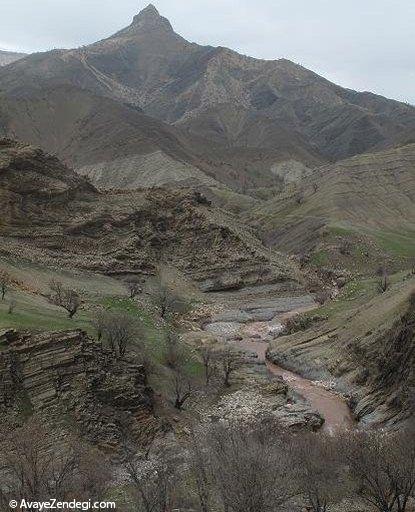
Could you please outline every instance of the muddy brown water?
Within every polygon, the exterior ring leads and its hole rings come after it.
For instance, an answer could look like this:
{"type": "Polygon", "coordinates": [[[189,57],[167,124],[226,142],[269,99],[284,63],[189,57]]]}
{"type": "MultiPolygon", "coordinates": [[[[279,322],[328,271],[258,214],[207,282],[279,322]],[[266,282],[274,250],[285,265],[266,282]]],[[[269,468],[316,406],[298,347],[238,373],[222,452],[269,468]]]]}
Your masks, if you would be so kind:
{"type": "Polygon", "coordinates": [[[333,432],[340,429],[347,429],[354,428],[355,422],[351,411],[343,397],[335,392],[319,385],[314,382],[302,377],[295,373],[284,369],[267,360],[265,356],[268,345],[266,342],[256,341],[244,341],[237,344],[244,349],[256,353],[260,361],[265,361],[268,370],[271,374],[281,376],[289,385],[293,390],[303,397],[308,400],[312,407],[320,413],[324,417],[325,421],[322,430],[328,432],[333,432]]]}
{"type": "Polygon", "coordinates": [[[315,308],[315,304],[308,304],[306,300],[303,306],[295,304],[291,310],[288,306],[286,312],[278,314],[272,322],[257,321],[241,324],[240,333],[244,339],[236,344],[245,350],[256,353],[260,361],[264,361],[270,374],[283,377],[291,389],[309,402],[313,408],[321,414],[325,420],[322,430],[331,433],[341,429],[351,429],[355,427],[356,423],[352,413],[344,397],[334,391],[279,366],[266,359],[266,352],[268,345],[266,338],[271,326],[277,329],[281,327],[284,320],[301,312],[309,311],[315,308]]]}

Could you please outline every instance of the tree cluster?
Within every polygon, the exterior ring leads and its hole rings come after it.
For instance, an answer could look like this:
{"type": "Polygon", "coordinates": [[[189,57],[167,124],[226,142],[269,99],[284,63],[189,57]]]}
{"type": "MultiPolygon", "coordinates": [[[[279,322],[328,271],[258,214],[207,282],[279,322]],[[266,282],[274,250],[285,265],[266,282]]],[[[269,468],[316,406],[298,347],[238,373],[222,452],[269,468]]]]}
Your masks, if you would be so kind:
{"type": "Polygon", "coordinates": [[[1,431],[0,452],[0,504],[1,510],[10,510],[9,500],[46,501],[55,498],[60,501],[76,499],[78,501],[101,500],[105,494],[111,479],[111,474],[108,468],[108,464],[103,464],[104,455],[95,449],[68,439],[63,443],[53,444],[50,431],[36,418],[31,418],[24,426],[8,432],[1,431]]]}
{"type": "Polygon", "coordinates": [[[408,512],[410,499],[415,494],[415,439],[412,431],[406,430],[394,433],[374,432],[347,432],[332,436],[319,433],[288,433],[271,420],[258,425],[216,423],[191,433],[187,449],[173,455],[171,450],[158,450],[157,455],[134,459],[134,464],[127,462],[127,470],[133,490],[133,499],[139,510],[147,512],[166,512],[176,507],[199,512],[273,512],[304,509],[314,512],[331,512],[345,498],[354,501],[358,506],[365,502],[369,509],[384,512],[408,512]]]}

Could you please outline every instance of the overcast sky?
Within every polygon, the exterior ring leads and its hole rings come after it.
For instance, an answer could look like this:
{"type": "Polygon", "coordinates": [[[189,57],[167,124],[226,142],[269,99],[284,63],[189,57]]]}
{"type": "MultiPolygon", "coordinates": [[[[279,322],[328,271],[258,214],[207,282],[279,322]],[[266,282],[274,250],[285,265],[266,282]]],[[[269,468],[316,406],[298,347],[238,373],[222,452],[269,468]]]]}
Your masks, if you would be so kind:
{"type": "MultiPolygon", "coordinates": [[[[338,84],[359,90],[367,90],[415,104],[415,0],[152,0],[161,14],[169,18],[175,30],[187,39],[203,44],[226,46],[248,55],[265,59],[287,58],[315,71],[338,84]]],[[[70,48],[90,43],[109,35],[130,23],[133,16],[149,2],[133,0],[0,0],[0,48],[25,51],[40,51],[55,47],[70,48]]]]}

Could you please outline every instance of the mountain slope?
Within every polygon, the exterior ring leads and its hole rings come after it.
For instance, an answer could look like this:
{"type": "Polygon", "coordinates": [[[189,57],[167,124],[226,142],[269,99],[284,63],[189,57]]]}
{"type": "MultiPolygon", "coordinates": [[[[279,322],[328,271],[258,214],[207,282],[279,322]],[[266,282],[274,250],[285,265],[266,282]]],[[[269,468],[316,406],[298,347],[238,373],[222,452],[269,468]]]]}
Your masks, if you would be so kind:
{"type": "Polygon", "coordinates": [[[72,50],[59,50],[30,56],[9,66],[0,73],[0,88],[8,94],[20,97],[30,95],[33,91],[64,84],[69,84],[140,107],[148,114],[161,120],[181,126],[189,131],[233,147],[273,148],[286,139],[298,140],[329,158],[339,159],[370,150],[396,138],[404,131],[415,127],[415,107],[367,93],[359,93],[338,87],[314,73],[287,60],[264,61],[240,55],[225,48],[216,48],[189,43],[174,32],[169,22],[151,5],[135,17],[131,25],[108,38],[83,48],[72,50]]]}
{"type": "Polygon", "coordinates": [[[14,52],[0,50],[0,67],[8,65],[20,59],[24,58],[27,54],[14,52]]]}
{"type": "Polygon", "coordinates": [[[291,140],[288,134],[281,138],[281,146],[267,151],[251,148],[232,149],[221,143],[190,135],[177,127],[169,125],[146,115],[139,108],[110,99],[70,85],[61,85],[49,89],[33,91],[23,97],[9,96],[0,97],[0,131],[5,136],[27,141],[57,155],[81,174],[87,175],[98,188],[111,188],[126,189],[167,185],[174,186],[212,187],[216,190],[224,189],[223,184],[239,192],[243,183],[252,188],[275,185],[278,181],[272,167],[282,161],[290,160],[303,162],[307,166],[314,166],[321,163],[321,159],[300,140],[291,140]]]}
{"type": "Polygon", "coordinates": [[[250,214],[251,222],[262,229],[268,243],[285,251],[298,253],[317,252],[326,260],[326,264],[335,264],[336,256],[341,258],[343,265],[357,262],[351,254],[373,265],[381,263],[383,258],[410,258],[415,252],[414,236],[415,232],[415,144],[409,144],[385,151],[357,156],[316,170],[312,176],[305,179],[302,187],[292,187],[283,194],[255,208],[250,214]],[[346,248],[347,240],[351,246],[346,248]]]}
{"type": "Polygon", "coordinates": [[[0,117],[4,134],[40,146],[46,150],[58,155],[69,165],[74,167],[82,174],[92,175],[96,184],[105,188],[122,188],[124,182],[127,188],[137,186],[150,186],[183,181],[201,183],[215,183],[197,168],[196,160],[186,148],[178,131],[161,122],[147,116],[137,109],[71,86],[60,86],[50,90],[38,91],[30,97],[0,99],[0,117]],[[134,172],[132,178],[125,183],[127,162],[134,172]],[[156,164],[162,174],[159,178],[155,174],[156,164]],[[147,183],[143,176],[145,173],[149,174],[147,183]],[[105,172],[109,166],[114,172],[105,172]]]}

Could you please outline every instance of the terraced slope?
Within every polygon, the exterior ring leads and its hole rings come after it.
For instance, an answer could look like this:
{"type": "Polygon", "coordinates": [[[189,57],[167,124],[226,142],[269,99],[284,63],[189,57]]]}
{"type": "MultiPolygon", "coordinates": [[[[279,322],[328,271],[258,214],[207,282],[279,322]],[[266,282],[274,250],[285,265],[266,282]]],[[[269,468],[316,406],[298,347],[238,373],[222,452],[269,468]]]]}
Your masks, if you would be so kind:
{"type": "Polygon", "coordinates": [[[412,258],[415,254],[415,143],[380,152],[357,156],[317,170],[313,175],[306,178],[301,187],[291,187],[282,195],[254,208],[250,215],[251,222],[261,228],[268,243],[275,247],[288,252],[303,253],[311,252],[321,264],[335,264],[340,257],[342,266],[358,261],[376,264],[383,258],[412,258]]]}
{"type": "Polygon", "coordinates": [[[213,206],[200,194],[190,191],[170,191],[158,189],[147,192],[100,194],[84,179],[52,157],[33,147],[3,139],[0,145],[0,188],[2,213],[0,226],[1,252],[8,257],[24,257],[47,265],[88,270],[109,275],[122,276],[130,274],[153,274],[159,263],[170,265],[205,291],[237,288],[262,283],[280,283],[289,287],[298,285],[295,269],[286,257],[280,254],[271,255],[251,231],[239,223],[237,218],[213,206]]]}

